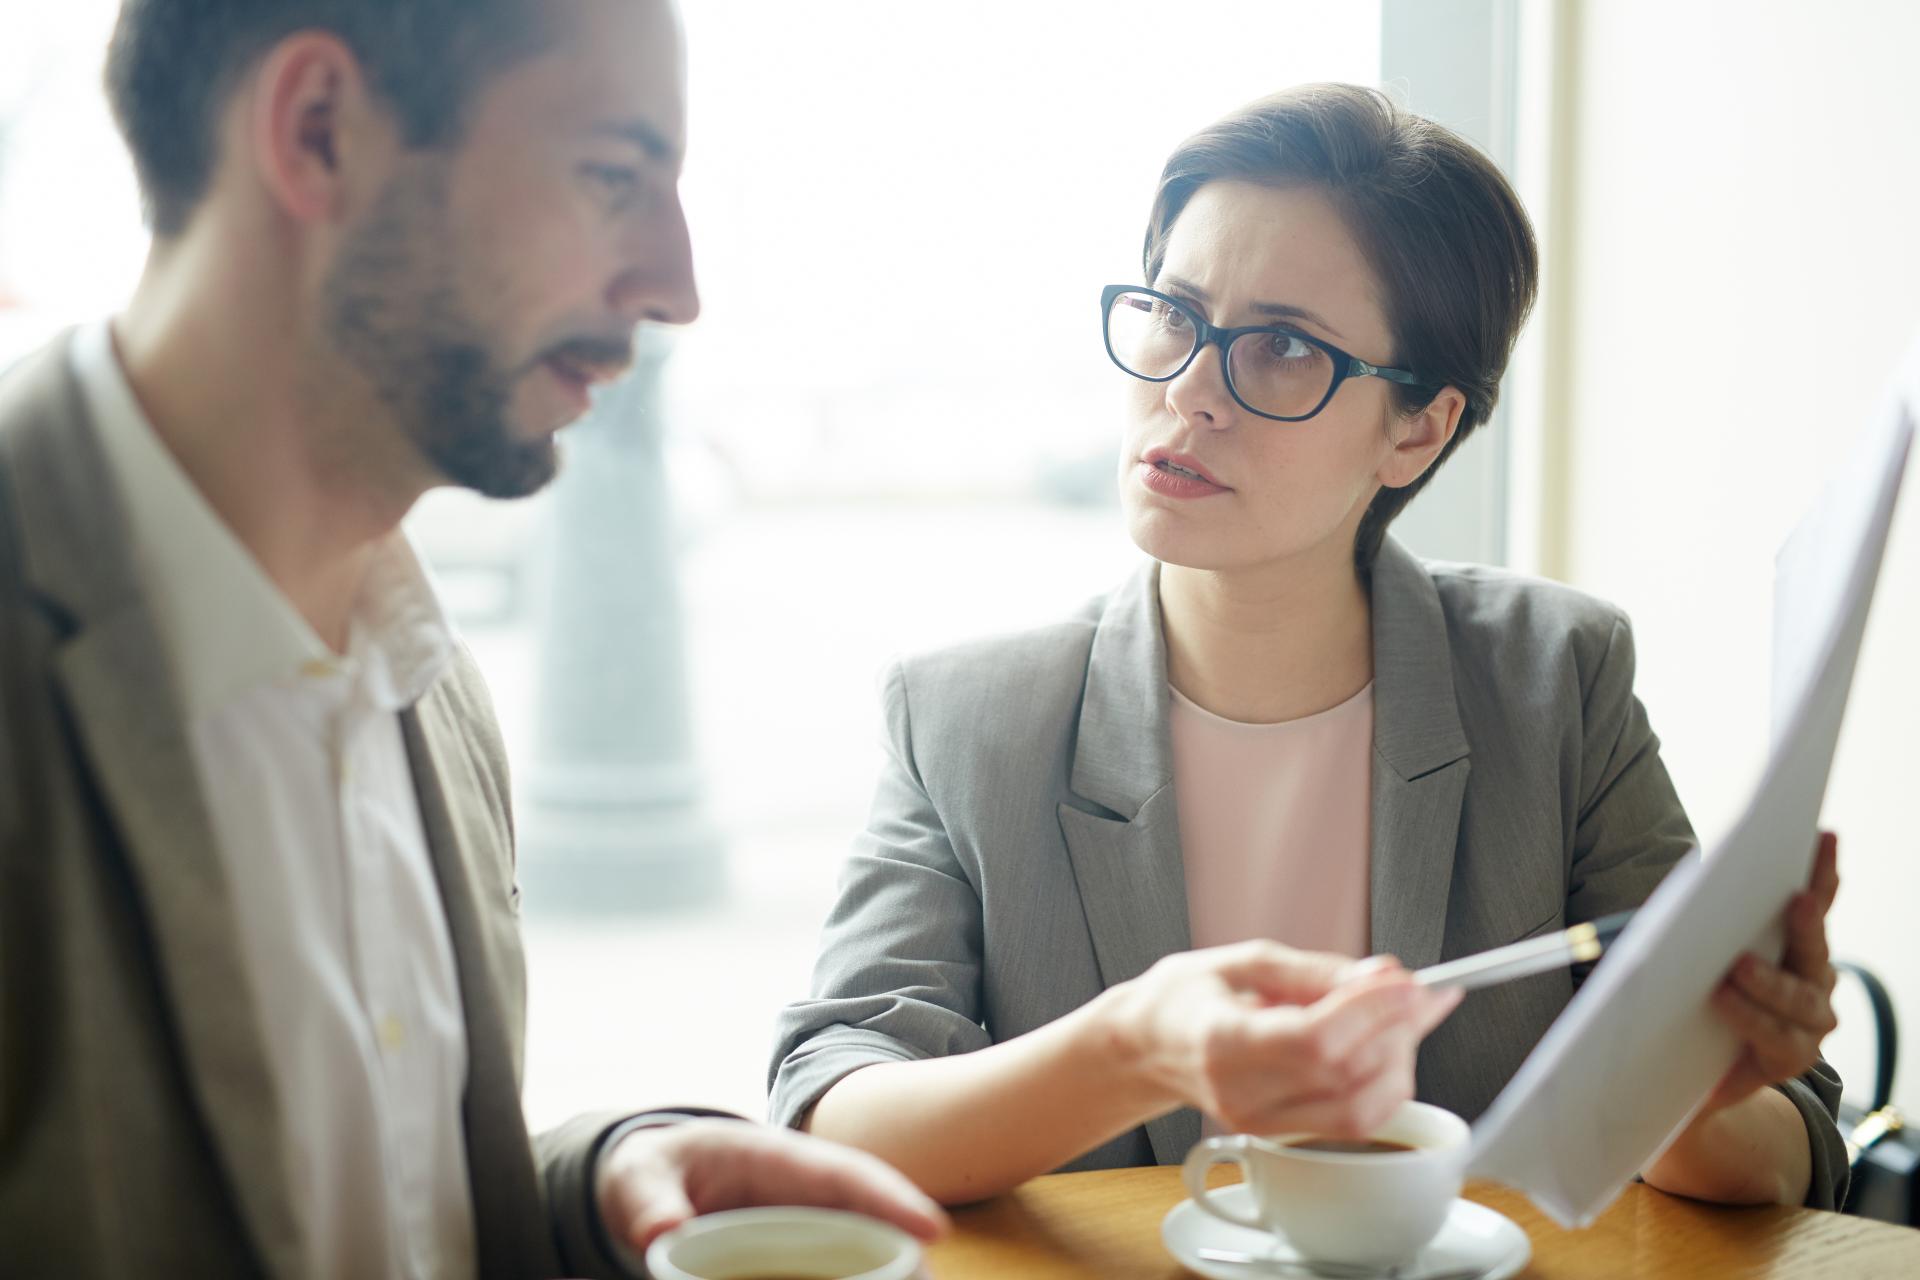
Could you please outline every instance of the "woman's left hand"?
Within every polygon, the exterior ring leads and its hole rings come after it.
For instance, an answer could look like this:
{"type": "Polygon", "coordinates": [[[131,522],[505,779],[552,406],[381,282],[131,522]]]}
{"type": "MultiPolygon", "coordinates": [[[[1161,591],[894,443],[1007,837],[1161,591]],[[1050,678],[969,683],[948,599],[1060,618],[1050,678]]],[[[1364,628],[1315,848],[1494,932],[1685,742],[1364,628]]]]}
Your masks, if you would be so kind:
{"type": "Polygon", "coordinates": [[[1752,954],[1742,955],[1714,993],[1711,1001],[1718,1014],[1745,1041],[1742,1054],[1718,1085],[1705,1110],[1719,1110],[1741,1100],[1765,1086],[1799,1076],[1815,1064],[1823,1038],[1837,1026],[1830,999],[1837,977],[1831,963],[1824,921],[1838,889],[1836,836],[1822,831],[1819,836],[1810,886],[1794,896],[1786,910],[1786,945],[1779,965],[1752,954]]]}

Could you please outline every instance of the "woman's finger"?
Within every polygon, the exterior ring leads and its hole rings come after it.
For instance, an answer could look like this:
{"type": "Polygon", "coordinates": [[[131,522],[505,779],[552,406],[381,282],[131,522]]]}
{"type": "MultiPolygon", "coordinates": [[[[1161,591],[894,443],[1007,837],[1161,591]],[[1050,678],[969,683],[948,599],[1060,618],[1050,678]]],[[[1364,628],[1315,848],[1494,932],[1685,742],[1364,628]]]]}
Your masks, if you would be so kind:
{"type": "Polygon", "coordinates": [[[1731,983],[1724,983],[1713,992],[1712,1005],[1745,1044],[1752,1046],[1788,1037],[1792,1031],[1785,1021],[1769,1009],[1759,1004],[1731,983]]]}
{"type": "Polygon", "coordinates": [[[1288,1064],[1302,1073],[1309,1088],[1345,1086],[1354,1078],[1347,1062],[1358,1047],[1388,1027],[1410,1023],[1423,1006],[1423,991],[1413,985],[1404,973],[1386,973],[1342,986],[1303,1012],[1284,1019],[1255,1015],[1250,1043],[1257,1055],[1288,1064]]]}
{"type": "Polygon", "coordinates": [[[1786,970],[1830,987],[1831,965],[1824,910],[1814,892],[1809,890],[1797,894],[1789,903],[1786,913],[1786,943],[1781,963],[1786,970]]]}
{"type": "Polygon", "coordinates": [[[1363,1138],[1380,1129],[1401,1105],[1412,1098],[1415,1087],[1410,1063],[1391,1062],[1349,1093],[1296,1101],[1257,1116],[1256,1132],[1298,1132],[1352,1139],[1363,1138]]]}
{"type": "Polygon", "coordinates": [[[1736,963],[1731,974],[1732,984],[1740,993],[1790,1027],[1822,1037],[1833,1029],[1836,1021],[1831,1009],[1828,988],[1747,954],[1736,963]]]}
{"type": "Polygon", "coordinates": [[[1334,989],[1355,963],[1350,957],[1318,952],[1300,951],[1269,940],[1258,940],[1216,948],[1216,972],[1231,988],[1255,992],[1267,1004],[1310,1004],[1334,989]]]}
{"type": "Polygon", "coordinates": [[[1809,1032],[1791,1025],[1729,984],[1723,984],[1715,992],[1712,1003],[1716,1011],[1745,1043],[1747,1053],[1769,1082],[1792,1078],[1804,1072],[1816,1058],[1818,1038],[1809,1032]]]}
{"type": "Polygon", "coordinates": [[[1816,848],[1813,872],[1810,878],[1809,888],[1818,902],[1820,913],[1824,916],[1834,902],[1839,885],[1837,869],[1837,837],[1834,832],[1824,831],[1819,833],[1816,848]]]}

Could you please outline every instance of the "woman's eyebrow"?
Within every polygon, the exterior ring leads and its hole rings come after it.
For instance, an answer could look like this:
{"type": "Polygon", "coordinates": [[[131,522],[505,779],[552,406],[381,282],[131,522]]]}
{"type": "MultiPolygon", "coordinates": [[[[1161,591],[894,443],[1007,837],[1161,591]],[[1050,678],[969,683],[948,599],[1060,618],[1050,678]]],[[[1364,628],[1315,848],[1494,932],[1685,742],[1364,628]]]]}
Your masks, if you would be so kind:
{"type": "MultiPolygon", "coordinates": [[[[1274,302],[1257,302],[1250,305],[1250,309],[1254,314],[1281,319],[1302,320],[1324,330],[1336,338],[1344,338],[1340,331],[1315,312],[1309,309],[1290,304],[1274,302]]],[[[1205,291],[1190,281],[1176,276],[1164,276],[1165,284],[1191,295],[1198,303],[1207,304],[1212,301],[1205,291]]]]}
{"type": "Polygon", "coordinates": [[[1308,309],[1288,304],[1260,302],[1252,304],[1251,309],[1255,314],[1277,318],[1302,320],[1325,331],[1334,337],[1344,339],[1344,335],[1317,313],[1308,309]]]}

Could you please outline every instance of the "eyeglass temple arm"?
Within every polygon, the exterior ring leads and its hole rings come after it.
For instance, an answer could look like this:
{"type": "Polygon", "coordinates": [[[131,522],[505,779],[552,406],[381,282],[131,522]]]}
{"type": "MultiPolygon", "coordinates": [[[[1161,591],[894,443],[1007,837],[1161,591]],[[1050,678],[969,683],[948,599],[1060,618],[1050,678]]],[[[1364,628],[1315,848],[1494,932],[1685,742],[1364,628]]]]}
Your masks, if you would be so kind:
{"type": "Polygon", "coordinates": [[[1437,389],[1413,373],[1403,370],[1375,366],[1357,357],[1352,357],[1347,376],[1351,377],[1366,376],[1374,376],[1393,382],[1423,389],[1437,389]]]}

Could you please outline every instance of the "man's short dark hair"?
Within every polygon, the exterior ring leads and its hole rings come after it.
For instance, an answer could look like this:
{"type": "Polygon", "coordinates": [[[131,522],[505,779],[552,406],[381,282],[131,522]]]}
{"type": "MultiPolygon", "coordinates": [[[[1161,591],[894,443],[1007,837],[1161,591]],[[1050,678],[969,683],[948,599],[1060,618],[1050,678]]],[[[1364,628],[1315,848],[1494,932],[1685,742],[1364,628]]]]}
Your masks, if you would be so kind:
{"type": "Polygon", "coordinates": [[[133,155],[151,228],[162,237],[180,232],[211,184],[218,154],[217,119],[243,74],[279,41],[298,30],[321,29],[338,36],[360,61],[375,92],[392,108],[409,147],[445,146],[459,138],[471,96],[490,77],[540,48],[535,8],[528,0],[124,0],[108,53],[104,82],[114,114],[133,155]]]}

